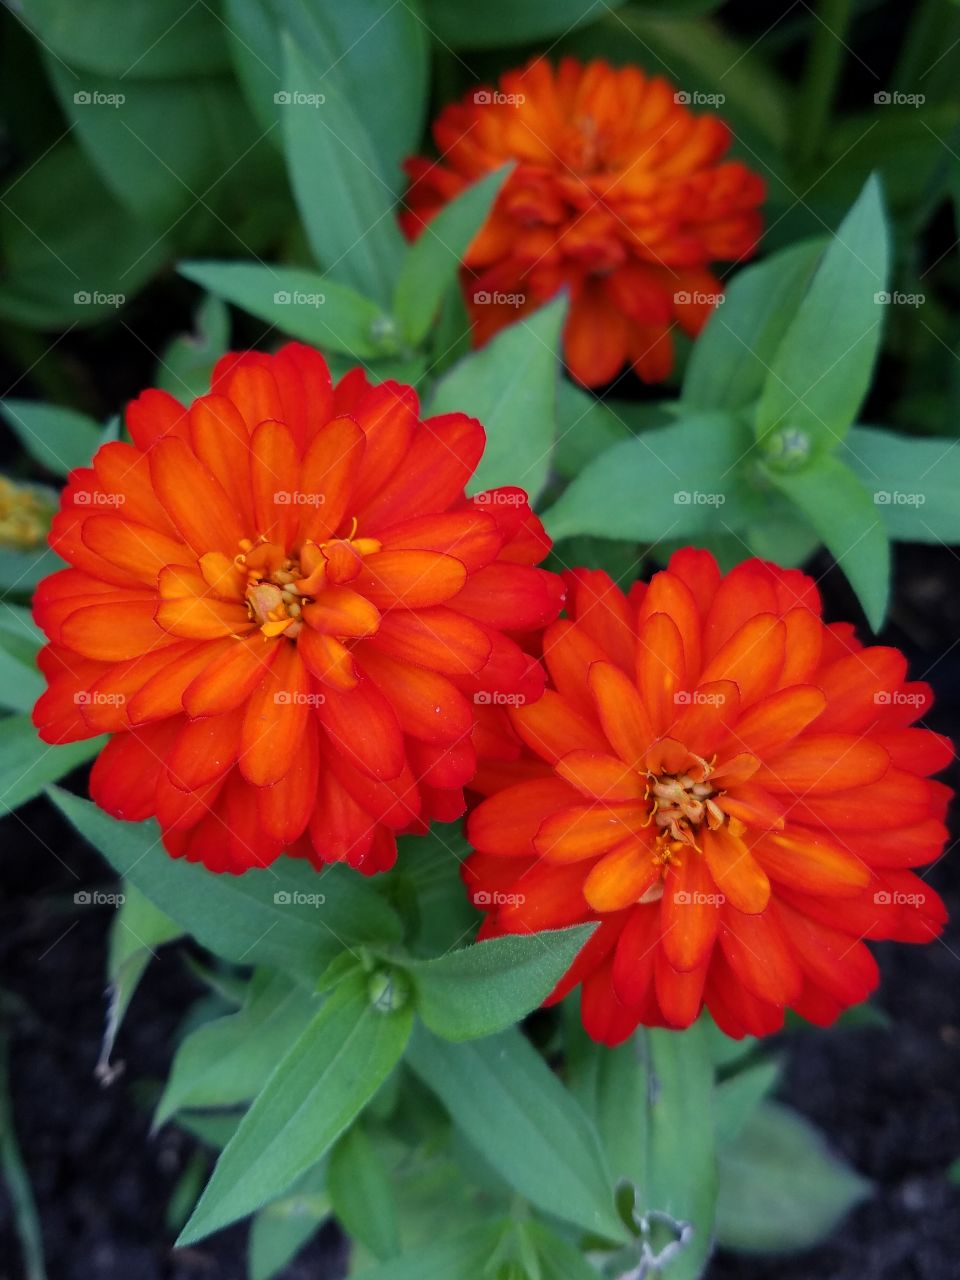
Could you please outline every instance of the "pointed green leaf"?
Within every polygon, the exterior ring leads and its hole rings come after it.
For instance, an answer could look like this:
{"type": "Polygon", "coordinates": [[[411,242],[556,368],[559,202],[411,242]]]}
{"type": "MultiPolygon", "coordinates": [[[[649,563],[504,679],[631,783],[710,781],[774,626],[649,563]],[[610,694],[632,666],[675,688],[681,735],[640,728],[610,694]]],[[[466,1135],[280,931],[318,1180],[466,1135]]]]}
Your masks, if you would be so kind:
{"type": "Polygon", "coordinates": [[[52,746],[41,741],[29,715],[16,714],[0,719],[0,814],[14,810],[39,794],[51,783],[64,776],[97,754],[106,742],[102,737],[61,745],[52,746]]]}
{"type": "Polygon", "coordinates": [[[461,1234],[417,1249],[414,1255],[403,1257],[356,1273],[356,1280],[478,1280],[489,1261],[497,1242],[500,1228],[492,1223],[469,1228],[461,1234]]]}
{"type": "Polygon", "coordinates": [[[542,1210],[612,1240],[621,1240],[624,1232],[613,1204],[613,1190],[595,1129],[577,1103],[526,1039],[516,1030],[461,1044],[451,1044],[418,1027],[411,1041],[408,1061],[427,1086],[436,1093],[467,1138],[514,1188],[542,1210]]]}
{"type": "Polygon", "coordinates": [[[559,354],[561,332],[567,309],[566,296],[561,296],[497,334],[485,347],[461,359],[435,386],[429,408],[430,413],[462,412],[477,417],[486,430],[487,442],[483,456],[468,489],[473,493],[503,485],[521,486],[534,501],[546,483],[556,434],[556,386],[560,375],[559,354]]]}
{"type": "Polygon", "coordinates": [[[426,336],[447,290],[456,284],[465,253],[487,217],[510,172],[511,166],[504,166],[473,184],[451,201],[433,218],[406,252],[397,285],[395,299],[395,313],[405,335],[412,344],[419,344],[426,336]]]}
{"type": "Polygon", "coordinates": [[[486,940],[429,961],[411,961],[405,966],[414,983],[418,1013],[430,1029],[447,1040],[465,1040],[491,1035],[515,1024],[540,1005],[563,976],[594,928],[590,925],[529,935],[513,935],[486,940]]]}
{"type": "MultiPolygon", "coordinates": [[[[288,33],[284,34],[285,93],[289,100],[283,104],[281,125],[291,184],[311,249],[318,263],[332,275],[352,285],[367,297],[389,306],[403,255],[403,242],[393,214],[394,194],[380,176],[378,160],[368,136],[333,75],[319,73],[288,33]]],[[[333,69],[338,56],[332,48],[325,67],[333,69]]]]}
{"type": "Polygon", "coordinates": [[[155,822],[129,823],[116,821],[93,804],[54,787],[50,793],[55,804],[90,843],[101,852],[118,873],[130,879],[158,908],[212,951],[226,959],[245,964],[261,964],[295,974],[312,983],[342,948],[358,941],[397,941],[400,935],[399,920],[371,885],[346,868],[333,867],[321,878],[303,861],[283,858],[263,870],[251,870],[239,876],[213,874],[197,864],[171,858],[162,847],[160,830],[155,822]]]}
{"type": "Polygon", "coordinates": [[[93,454],[102,442],[103,434],[98,423],[86,415],[65,407],[33,401],[8,399],[0,402],[0,411],[28,453],[38,462],[56,475],[65,476],[74,468],[88,465],[93,454]]]}
{"type": "Polygon", "coordinates": [[[960,544],[960,442],[955,438],[923,438],[903,435],[878,428],[857,426],[851,429],[838,456],[849,466],[872,496],[879,517],[891,538],[910,542],[960,544]]]}
{"type": "Polygon", "coordinates": [[[330,1149],[331,1145],[361,1111],[392,1070],[403,1053],[413,1021],[410,1007],[384,1014],[370,1003],[364,979],[344,983],[330,998],[277,1067],[224,1150],[198,1205],[177,1243],[189,1244],[244,1216],[283,1193],[330,1149]]]}
{"type": "Polygon", "coordinates": [[[828,448],[839,442],[854,419],[867,390],[881,338],[889,270],[889,236],[879,180],[871,177],[822,257],[808,289],[773,358],[757,411],[757,434],[760,439],[782,429],[797,429],[828,448]]]}
{"type": "Polygon", "coordinates": [[[717,1216],[719,1241],[726,1247],[744,1251],[779,1252],[809,1248],[827,1238],[847,1213],[870,1194],[870,1183],[829,1152],[822,1137],[805,1118],[778,1104],[767,1102],[755,1111],[736,1142],[721,1153],[717,1216]]]}
{"type": "Polygon", "coordinates": [[[772,483],[800,509],[820,536],[856,591],[872,629],[879,630],[886,612],[890,583],[890,548],[877,505],[852,470],[832,455],[826,453],[798,471],[784,471],[770,467],[765,470],[772,483]]]}
{"type": "Polygon", "coordinates": [[[338,1140],[330,1155],[327,1183],[334,1213],[350,1237],[358,1240],[378,1258],[385,1260],[400,1252],[397,1212],[390,1178],[378,1151],[370,1140],[361,1124],[355,1124],[338,1140]]]}

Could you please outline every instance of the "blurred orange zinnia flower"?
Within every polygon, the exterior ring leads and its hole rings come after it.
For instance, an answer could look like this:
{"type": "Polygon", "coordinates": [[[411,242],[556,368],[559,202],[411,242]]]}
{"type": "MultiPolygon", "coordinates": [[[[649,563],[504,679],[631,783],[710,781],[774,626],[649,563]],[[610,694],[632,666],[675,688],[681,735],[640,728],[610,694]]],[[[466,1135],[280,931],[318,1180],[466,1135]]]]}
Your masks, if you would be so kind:
{"type": "Polygon", "coordinates": [[[568,56],[555,69],[541,57],[501,77],[498,90],[476,89],[442,111],[433,128],[440,159],[412,158],[405,165],[412,180],[401,225],[412,239],[450,199],[487,173],[513,160],[517,164],[465,258],[465,294],[478,343],[568,286],[572,300],[564,337],[566,361],[573,376],[588,387],[608,382],[628,363],[649,383],[665,378],[673,364],[671,329],[674,320],[690,336],[698,334],[723,289],[709,265],[750,256],[760,235],[764,182],[739,162],[722,160],[730,145],[730,128],[715,115],[694,115],[686,104],[690,97],[635,67],[615,69],[600,59],[583,64],[568,56]]]}
{"type": "Polygon", "coordinates": [[[463,811],[462,787],[475,771],[474,697],[538,697],[543,671],[506,633],[539,628],[557,616],[564,592],[560,578],[534,567],[550,545],[520,490],[498,490],[469,499],[463,494],[484,449],[483,427],[460,413],[420,421],[415,391],[392,382],[372,388],[356,369],[334,386],[322,356],[295,343],[275,354],[227,355],[215,369],[211,392],[186,408],[165,392],[147,391],[128,408],[131,443],[110,442],[69,478],[50,544],[71,566],[41,583],[34,614],[51,641],[40,661],[50,684],[34,715],[44,741],[59,743],[106,732],[113,735],[93,767],[92,797],[115,817],[137,820],[156,815],[169,852],[231,873],[266,864],[284,850],[315,862],[343,860],[369,873],[393,864],[397,831],[424,829],[430,818],[453,819],[463,811]]]}
{"type": "Polygon", "coordinates": [[[936,859],[947,835],[942,820],[950,791],[928,777],[952,759],[948,740],[913,724],[932,701],[927,684],[907,683],[905,658],[892,647],[862,647],[847,624],[824,625],[815,584],[801,573],[750,560],[722,577],[711,554],[690,549],[676,553],[667,569],[624,596],[604,573],[579,570],[571,574],[569,616],[547,627],[544,645],[549,688],[535,705],[511,708],[485,726],[485,763],[477,784],[488,796],[471,815],[467,833],[476,850],[464,872],[474,900],[487,913],[483,936],[600,922],[552,999],[582,983],[582,1019],[591,1037],[612,1045],[641,1024],[687,1027],[706,1006],[722,1029],[732,1036],[768,1034],[781,1026],[786,1007],[822,1025],[867,996],[877,981],[877,966],[863,939],[931,940],[945,917],[938,895],[910,869],[936,859]]]}

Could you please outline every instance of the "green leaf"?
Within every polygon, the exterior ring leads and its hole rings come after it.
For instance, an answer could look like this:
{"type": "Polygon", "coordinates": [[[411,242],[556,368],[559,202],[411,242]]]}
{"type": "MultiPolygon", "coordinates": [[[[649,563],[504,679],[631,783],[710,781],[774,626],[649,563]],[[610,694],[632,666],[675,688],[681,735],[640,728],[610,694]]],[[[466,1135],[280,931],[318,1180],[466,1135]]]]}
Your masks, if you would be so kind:
{"type": "Polygon", "coordinates": [[[467,250],[486,219],[513,166],[503,166],[466,189],[442,209],[426,226],[415,242],[407,249],[396,288],[394,310],[404,334],[412,344],[417,345],[426,337],[446,292],[457,284],[460,269],[467,250]]]}
{"type": "Polygon", "coordinates": [[[656,428],[612,447],[588,464],[543,518],[549,533],[555,540],[580,534],[652,542],[694,537],[717,530],[718,525],[740,526],[756,499],[744,484],[740,468],[751,446],[748,429],[736,418],[720,413],[698,413],[670,426],[656,428]]]}
{"type": "Polygon", "coordinates": [[[804,431],[813,442],[832,448],[849,428],[867,391],[880,342],[889,269],[889,238],[879,182],[872,176],[828,246],[795,315],[774,354],[757,410],[756,425],[759,439],[784,428],[804,431]]]}
{"type": "Polygon", "coordinates": [[[117,1035],[130,1003],[149,962],[156,954],[156,948],[180,936],[181,930],[141,894],[133,885],[123,883],[123,898],[111,924],[107,968],[110,982],[108,1015],[95,1074],[103,1082],[109,1082],[114,1074],[110,1061],[117,1035]]]}
{"type": "Polygon", "coordinates": [[[541,1272],[541,1280],[597,1280],[597,1272],[578,1249],[538,1222],[531,1222],[527,1229],[535,1249],[541,1272]]]}
{"type": "Polygon", "coordinates": [[[251,985],[245,1007],[238,1012],[205,1024],[190,1033],[177,1050],[167,1083],[156,1110],[153,1127],[158,1128],[182,1108],[229,1106],[250,1101],[261,1090],[278,1061],[298,1039],[319,1007],[315,995],[280,975],[261,970],[251,985]]]}
{"type": "Polygon", "coordinates": [[[251,1224],[248,1251],[249,1280],[271,1280],[282,1271],[330,1215],[331,1211],[326,1189],[326,1164],[322,1162],[299,1179],[292,1192],[266,1206],[255,1215],[251,1224]]]}
{"type": "MultiPolygon", "coordinates": [[[[608,403],[579,387],[566,377],[561,377],[557,389],[557,436],[554,454],[554,465],[559,474],[568,479],[574,478],[597,456],[612,446],[632,437],[630,426],[608,403]]],[[[661,425],[662,420],[649,425],[661,425]]]]}
{"type": "Polygon", "coordinates": [[[0,626],[0,707],[17,712],[30,712],[35,702],[44,691],[46,683],[39,670],[36,663],[37,646],[29,632],[20,633],[8,630],[0,626]]]}
{"type": "MultiPolygon", "coordinates": [[[[151,4],[131,6],[123,0],[88,0],[80,7],[68,0],[33,0],[23,8],[25,18],[43,44],[75,67],[104,76],[185,77],[227,69],[227,59],[223,24],[210,7],[187,0],[151,0],[151,4]]],[[[78,77],[77,89],[85,87],[78,77]]]]}
{"type": "Polygon", "coordinates": [[[113,197],[74,143],[65,139],[12,179],[0,208],[0,253],[5,267],[0,292],[0,317],[35,328],[68,328],[89,326],[116,312],[164,262],[169,249],[166,239],[131,216],[113,197]],[[69,192],[69,200],[51,200],[50,191],[69,192]]]}
{"type": "Polygon", "coordinates": [[[469,1229],[461,1234],[446,1240],[441,1240],[418,1249],[415,1256],[408,1256],[356,1273],[356,1280],[478,1280],[490,1258],[498,1240],[499,1228],[492,1224],[484,1224],[469,1229]]]}
{"type": "Polygon", "coordinates": [[[736,1140],[757,1108],[776,1087],[782,1075],[782,1062],[776,1058],[764,1058],[741,1069],[717,1085],[715,1094],[716,1140],[719,1148],[723,1148],[736,1140]]]}
{"type": "Polygon", "coordinates": [[[458,1044],[449,1043],[418,1027],[411,1041],[408,1062],[444,1104],[456,1124],[476,1148],[515,1189],[543,1211],[605,1237],[620,1241],[624,1233],[613,1204],[613,1193],[597,1135],[587,1116],[527,1040],[515,1029],[485,1039],[458,1044]]]}
{"type": "Polygon", "coordinates": [[[346,875],[337,875],[341,867],[330,867],[321,880],[312,868],[298,860],[282,858],[264,870],[250,870],[239,876],[213,875],[200,865],[171,858],[162,847],[160,830],[154,821],[135,823],[118,822],[90,803],[58,789],[51,789],[53,802],[120,874],[130,879],[155,905],[210,950],[230,961],[278,968],[312,982],[343,947],[354,941],[399,941],[399,921],[374,888],[348,869],[346,875]]]}
{"type": "Polygon", "coordinates": [[[503,485],[524,487],[533,503],[546,483],[556,434],[556,389],[560,371],[559,360],[560,336],[567,309],[567,298],[563,295],[499,333],[482,349],[463,358],[434,386],[429,413],[465,412],[479,419],[486,431],[486,448],[469,487],[472,494],[503,485]]]}
{"type": "Polygon", "coordinates": [[[558,37],[623,6],[625,0],[540,0],[526,0],[521,4],[513,0],[488,0],[484,4],[464,5],[461,0],[425,0],[424,7],[427,24],[440,42],[450,48],[485,49],[545,40],[551,37],[558,37]]]}
{"type": "Polygon", "coordinates": [[[718,1238],[725,1247],[749,1252],[780,1252],[809,1248],[827,1238],[850,1210],[870,1195],[870,1183],[829,1152],[820,1134],[806,1120],[786,1107],[765,1102],[749,1120],[737,1142],[720,1154],[720,1187],[717,1210],[718,1238]]]}
{"type": "Polygon", "coordinates": [[[99,752],[106,741],[103,737],[63,745],[51,746],[40,740],[29,716],[17,714],[0,719],[0,814],[12,811],[38,795],[51,783],[64,776],[99,752]]]}
{"type": "Polygon", "coordinates": [[[692,348],[684,378],[681,401],[691,408],[711,410],[746,408],[760,397],[772,361],[784,335],[800,305],[826,242],[812,239],[789,247],[758,263],[736,273],[730,282],[724,285],[724,303],[714,309],[692,348]]]}
{"type": "Polygon", "coordinates": [[[185,1246],[248,1214],[281,1193],[327,1152],[331,1145],[361,1111],[402,1056],[413,1023],[410,1007],[387,1015],[370,1004],[363,978],[344,983],[327,1001],[292,1049],[284,1056],[224,1150],[197,1207],[177,1243],[185,1246]]]}
{"type": "Polygon", "coordinates": [[[165,348],[156,374],[156,385],[182,401],[189,402],[209,391],[213,366],[228,349],[230,330],[230,318],[228,309],[220,298],[210,294],[203,299],[196,311],[194,331],[177,336],[165,348]]]}
{"type": "Polygon", "coordinates": [[[431,960],[410,962],[405,966],[414,983],[418,1013],[432,1031],[448,1040],[465,1040],[491,1035],[516,1023],[541,1004],[561,978],[593,931],[590,925],[529,935],[514,935],[487,940],[431,960]]]}
{"type": "Polygon", "coordinates": [[[179,264],[179,273],[216,295],[298,339],[351,356],[356,360],[373,359],[397,353],[393,321],[376,305],[347,287],[319,273],[299,268],[260,266],[243,261],[193,261],[179,264]]]}
{"type": "Polygon", "coordinates": [[[649,1180],[650,1073],[644,1041],[636,1035],[614,1048],[603,1047],[589,1039],[582,1027],[579,999],[573,997],[565,1003],[568,1083],[573,1094],[593,1121],[600,1137],[615,1185],[625,1178],[643,1192],[649,1180]]]}
{"type": "Polygon", "coordinates": [[[693,1236],[669,1267],[669,1280],[695,1280],[701,1276],[712,1247],[718,1181],[713,1130],[713,1071],[709,1036],[699,1022],[683,1032],[656,1030],[648,1031],[651,1079],[651,1102],[648,1182],[643,1190],[646,1206],[679,1221],[693,1225],[693,1236]]]}
{"type": "Polygon", "coordinates": [[[891,538],[913,542],[958,544],[960,539],[960,443],[955,439],[938,438],[928,439],[901,435],[875,427],[854,427],[850,431],[838,455],[860,479],[865,488],[871,492],[877,513],[891,538]]]}
{"type": "MultiPolygon", "coordinates": [[[[282,124],[285,153],[292,187],[311,249],[319,264],[338,279],[343,279],[368,297],[389,306],[403,255],[403,243],[393,212],[394,194],[378,173],[378,162],[370,141],[348,101],[329,75],[320,75],[286,32],[284,38],[285,93],[292,99],[283,106],[282,124]]],[[[337,58],[333,49],[324,65],[332,68],[337,58]]]]}
{"type": "Polygon", "coordinates": [[[349,1236],[360,1241],[379,1259],[386,1260],[400,1252],[397,1215],[391,1182],[380,1156],[361,1124],[354,1124],[340,1139],[331,1152],[328,1174],[328,1187],[334,1213],[349,1236]]]}
{"type": "Polygon", "coordinates": [[[44,547],[34,550],[21,552],[0,548],[0,597],[4,598],[9,595],[28,596],[40,580],[65,567],[64,562],[50,548],[44,547]]]}
{"type": "Polygon", "coordinates": [[[102,442],[103,434],[98,423],[86,415],[65,407],[33,401],[8,399],[0,402],[0,411],[28,453],[43,466],[56,475],[65,476],[74,468],[88,465],[93,454],[102,442]]]}
{"type": "Polygon", "coordinates": [[[854,472],[834,456],[828,454],[816,458],[800,471],[783,471],[768,467],[766,473],[773,484],[793,502],[809,520],[853,586],[874,631],[879,630],[886,612],[890,583],[890,553],[889,542],[879,515],[879,508],[854,472]]]}

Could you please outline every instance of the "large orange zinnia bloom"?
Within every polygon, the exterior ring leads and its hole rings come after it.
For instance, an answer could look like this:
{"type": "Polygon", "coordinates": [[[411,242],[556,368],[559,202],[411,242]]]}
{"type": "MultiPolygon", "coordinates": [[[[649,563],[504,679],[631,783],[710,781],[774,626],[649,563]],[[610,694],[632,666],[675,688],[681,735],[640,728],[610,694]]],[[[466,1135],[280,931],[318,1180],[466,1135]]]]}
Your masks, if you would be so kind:
{"type": "Polygon", "coordinates": [[[816,586],[807,576],[753,560],[722,577],[711,555],[690,549],[675,554],[668,569],[624,596],[603,573],[580,570],[571,575],[569,617],[549,626],[544,639],[549,688],[535,705],[509,709],[498,728],[491,716],[484,739],[488,758],[478,784],[488,795],[469,819],[468,835],[476,850],[464,873],[475,902],[487,913],[484,936],[600,922],[552,998],[582,983],[582,1014],[588,1033],[600,1042],[618,1043],[639,1024],[687,1027],[706,1005],[721,1028],[732,1036],[773,1032],[789,1007],[817,1023],[830,1023],[843,1008],[866,997],[877,981],[877,965],[862,939],[930,940],[945,920],[940,898],[911,869],[937,857],[947,836],[942,820],[950,790],[927,778],[951,760],[950,743],[927,729],[909,727],[932,702],[928,685],[906,682],[906,662],[897,649],[859,645],[849,625],[823,624],[816,586]]]}
{"type": "Polygon", "coordinates": [[[489,172],[513,160],[517,165],[465,257],[465,294],[478,343],[568,286],[572,303],[565,333],[565,356],[572,375],[588,387],[607,383],[629,362],[646,382],[665,378],[673,364],[672,322],[693,337],[700,331],[723,288],[709,265],[750,256],[760,235],[764,181],[738,161],[723,161],[731,139],[729,127],[715,115],[695,115],[672,85],[635,67],[615,69],[600,59],[583,64],[567,56],[555,69],[542,57],[501,77],[498,90],[476,89],[442,111],[432,129],[440,159],[412,158],[404,166],[412,181],[401,222],[412,239],[451,198],[489,172]]]}
{"type": "Polygon", "coordinates": [[[474,697],[537,698],[543,687],[543,671],[505,632],[540,628],[559,613],[562,580],[535,567],[550,545],[520,490],[500,490],[471,501],[463,493],[485,446],[482,425],[459,413],[420,421],[415,391],[391,382],[372,388],[358,369],[333,386],[324,359],[306,346],[289,344],[276,355],[227,355],[215,369],[211,392],[185,409],[167,393],[149,390],[130,406],[126,420],[134,443],[110,442],[70,477],[50,543],[71,565],[39,585],[34,614],[51,641],[40,661],[50,683],[34,715],[44,741],[60,743],[105,732],[113,735],[92,769],[91,794],[113,816],[134,820],[157,816],[169,852],[236,873],[268,863],[284,850],[316,862],[344,860],[366,872],[387,868],[395,859],[395,834],[463,813],[462,785],[474,774],[474,697]]]}

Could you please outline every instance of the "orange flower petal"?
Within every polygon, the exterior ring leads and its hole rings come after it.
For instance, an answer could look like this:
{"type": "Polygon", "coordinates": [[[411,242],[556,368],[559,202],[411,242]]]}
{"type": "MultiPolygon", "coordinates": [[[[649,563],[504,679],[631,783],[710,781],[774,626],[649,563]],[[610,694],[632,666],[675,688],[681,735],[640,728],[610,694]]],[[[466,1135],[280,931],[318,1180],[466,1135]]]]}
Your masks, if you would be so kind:
{"type": "Polygon", "coordinates": [[[770,899],[770,884],[766,874],[753,857],[746,843],[738,837],[731,835],[727,826],[715,831],[706,830],[702,834],[704,856],[712,878],[719,890],[735,909],[746,914],[758,914],[764,911],[770,899]]]}
{"type": "Polygon", "coordinates": [[[219,550],[232,557],[245,533],[235,508],[221,486],[184,441],[178,438],[163,438],[150,452],[150,468],[155,490],[166,511],[187,543],[200,555],[212,550],[219,550]]]}
{"type": "Polygon", "coordinates": [[[371,554],[364,558],[361,572],[355,580],[355,589],[361,592],[382,611],[396,607],[420,608],[441,604],[449,600],[461,590],[467,578],[466,569],[460,561],[450,556],[429,551],[397,550],[371,554]]]}
{"type": "Polygon", "coordinates": [[[626,767],[620,759],[607,753],[584,750],[575,750],[561,758],[556,765],[557,774],[587,796],[598,801],[619,801],[642,800],[646,793],[647,783],[637,772],[626,767]]]}
{"type": "Polygon", "coordinates": [[[620,910],[637,902],[660,877],[660,864],[654,859],[651,839],[635,837],[627,840],[600,859],[590,871],[583,885],[583,895],[594,910],[603,912],[620,910]]]}
{"type": "Polygon", "coordinates": [[[269,786],[279,781],[292,767],[303,742],[306,721],[313,712],[313,705],[308,701],[311,690],[309,677],[296,645],[282,641],[276,657],[251,695],[247,704],[242,727],[239,760],[240,771],[249,782],[259,786],[269,786]]]}
{"type": "Polygon", "coordinates": [[[647,750],[656,738],[656,733],[650,717],[634,684],[620,669],[609,663],[599,661],[590,667],[588,681],[604,733],[617,754],[631,767],[637,767],[643,760],[647,750]]]}
{"type": "Polygon", "coordinates": [[[772,793],[829,794],[876,782],[886,773],[890,765],[889,755],[882,747],[871,741],[846,734],[817,733],[804,735],[782,752],[771,757],[754,775],[754,781],[772,793]]]}
{"type": "Polygon", "coordinates": [[[393,611],[383,616],[372,647],[395,659],[421,665],[448,675],[463,676],[476,674],[483,668],[491,652],[491,636],[476,623],[449,608],[439,606],[427,609],[393,611]]]}
{"type": "Polygon", "coordinates": [[[549,814],[577,802],[577,792],[561,779],[551,777],[522,782],[505,788],[479,805],[468,818],[467,837],[475,849],[484,854],[509,857],[523,854],[536,855],[533,842],[544,820],[549,814]]]}
{"type": "Polygon", "coordinates": [[[669,964],[677,971],[686,972],[699,968],[708,960],[718,932],[722,897],[701,854],[689,848],[670,866],[665,878],[660,910],[663,950],[669,964]]]}
{"type": "Polygon", "coordinates": [[[853,894],[870,882],[871,874],[868,866],[846,849],[820,834],[792,823],[788,830],[766,834],[752,846],[753,855],[765,872],[778,882],[803,892],[845,896],[853,894]]]}
{"type": "Polygon", "coordinates": [[[537,853],[554,862],[569,862],[594,857],[610,850],[632,834],[633,829],[642,827],[649,818],[649,806],[645,804],[593,804],[575,804],[550,815],[542,823],[533,842],[537,853]]]}

